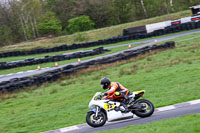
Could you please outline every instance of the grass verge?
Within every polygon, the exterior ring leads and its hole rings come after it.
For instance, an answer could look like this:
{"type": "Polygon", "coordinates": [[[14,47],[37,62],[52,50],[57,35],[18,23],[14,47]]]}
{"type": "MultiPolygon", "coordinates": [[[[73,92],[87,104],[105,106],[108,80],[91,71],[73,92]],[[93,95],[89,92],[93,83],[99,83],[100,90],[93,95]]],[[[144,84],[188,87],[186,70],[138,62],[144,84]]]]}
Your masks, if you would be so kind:
{"type": "MultiPolygon", "coordinates": [[[[19,72],[22,71],[32,70],[36,69],[38,65],[40,65],[41,68],[50,67],[54,67],[55,65],[55,63],[53,62],[48,62],[50,63],[46,63],[40,64],[28,66],[16,68],[4,70],[0,70],[0,75],[6,74],[19,72]]],[[[82,61],[85,60],[100,56],[106,55],[112,53],[118,52],[119,51],[124,50],[128,48],[128,46],[124,46],[122,47],[114,48],[109,52],[107,52],[103,54],[87,57],[81,58],[82,61]]],[[[194,34],[188,35],[180,37],[179,37],[165,41],[157,43],[159,44],[163,44],[164,42],[171,41],[177,41],[189,38],[196,37],[200,37],[200,33],[196,33],[194,34]]],[[[29,56],[12,57],[4,58],[0,58],[0,62],[6,59],[6,61],[13,61],[20,60],[24,60],[28,58],[31,58],[30,54],[29,56]]],[[[78,60],[76,59],[70,59],[72,60],[58,61],[59,66],[60,65],[61,65],[69,63],[75,62],[78,60]]],[[[108,45],[110,46],[114,46],[122,44],[131,43],[131,41],[125,41],[120,43],[108,45]]],[[[41,54],[39,55],[32,55],[32,57],[36,58],[43,57],[47,54],[41,54]]],[[[133,47],[139,46],[144,44],[137,44],[132,46],[133,47]]],[[[48,55],[55,55],[52,53],[48,53],[48,55]]],[[[71,51],[68,52],[74,52],[75,50],[71,51]]],[[[87,48],[87,50],[90,49],[92,48],[87,48]]],[[[97,48],[96,46],[95,48],[97,48]]],[[[61,51],[60,53],[62,53],[61,51]]]]}
{"type": "Polygon", "coordinates": [[[181,117],[164,120],[159,121],[146,124],[136,125],[130,126],[120,129],[110,130],[98,132],[99,133],[108,133],[106,132],[113,133],[129,133],[132,131],[134,131],[134,133],[199,133],[200,131],[199,127],[200,119],[200,114],[192,114],[194,115],[181,116],[181,117]]]}
{"type": "Polygon", "coordinates": [[[56,82],[48,83],[38,88],[28,88],[12,94],[4,94],[0,96],[0,131],[3,133],[13,133],[11,132],[22,133],[30,132],[36,133],[44,131],[51,130],[83,123],[85,123],[85,117],[88,110],[88,104],[95,92],[104,90],[100,89],[99,80],[103,77],[109,77],[112,81],[116,81],[133,91],[145,89],[146,93],[144,98],[148,99],[154,103],[155,107],[159,107],[188,101],[200,98],[199,90],[200,92],[200,75],[199,71],[200,61],[200,44],[199,46],[200,39],[196,39],[177,43],[177,48],[149,53],[127,60],[105,65],[101,65],[86,69],[67,77],[64,77],[56,82]]]}
{"type": "MultiPolygon", "coordinates": [[[[48,55],[49,56],[58,55],[60,54],[64,54],[74,52],[80,51],[91,50],[96,48],[103,47],[105,48],[118,45],[132,43],[136,41],[134,40],[129,40],[131,41],[126,41],[118,43],[106,45],[102,45],[86,48],[81,48],[72,50],[62,51],[57,52],[45,53],[40,54],[28,55],[20,56],[12,57],[0,58],[0,62],[8,62],[20,60],[24,60],[28,58],[38,58],[43,57],[48,55]]],[[[134,45],[135,46],[141,45],[143,43],[134,45]]],[[[127,47],[128,49],[128,46],[127,47]]]]}
{"type": "MultiPolygon", "coordinates": [[[[34,65],[27,66],[15,68],[3,70],[0,70],[0,75],[2,75],[12,73],[20,72],[22,71],[33,70],[37,69],[37,66],[40,65],[40,68],[51,67],[55,67],[55,62],[50,62],[46,63],[34,65]]],[[[91,56],[81,58],[80,57],[81,61],[94,58],[97,57],[109,54],[114,53],[119,51],[128,49],[128,46],[122,46],[124,47],[120,47],[111,49],[111,51],[107,52],[106,52],[102,54],[91,56]]],[[[60,65],[62,65],[70,63],[76,62],[79,60],[77,59],[73,59],[69,60],[65,60],[56,62],[60,65]]],[[[140,45],[142,44],[137,44],[139,45],[134,45],[134,47],[140,45]]]]}
{"type": "Polygon", "coordinates": [[[52,47],[64,44],[80,43],[81,42],[76,39],[80,37],[85,38],[83,41],[83,42],[90,41],[94,41],[108,38],[119,35],[123,35],[122,34],[123,29],[127,28],[140,26],[153,23],[170,20],[173,20],[185,17],[191,16],[191,11],[189,10],[185,10],[187,11],[183,11],[175,13],[159,16],[153,18],[145,19],[133,22],[123,24],[99,29],[89,31],[85,32],[78,33],[70,35],[63,36],[47,39],[42,40],[38,41],[31,41],[18,44],[14,45],[7,46],[0,48],[0,51],[14,50],[31,49],[42,47],[52,47]]]}
{"type": "MultiPolygon", "coordinates": [[[[101,45],[87,48],[82,48],[71,50],[55,52],[47,53],[38,54],[32,55],[28,55],[12,57],[0,58],[0,62],[8,62],[20,60],[24,60],[28,58],[38,58],[43,57],[49,55],[47,56],[51,56],[56,55],[69,53],[79,51],[86,50],[90,50],[100,47],[108,48],[107,47],[115,46],[123,44],[133,43],[147,40],[160,38],[161,37],[169,36],[170,35],[174,35],[186,32],[189,32],[187,31],[183,31],[181,32],[173,33],[165,35],[153,37],[142,39],[137,40],[133,40],[125,41],[117,43],[105,45],[101,45]]],[[[180,37],[178,37],[174,39],[166,40],[169,41],[173,41],[185,39],[195,37],[200,36],[200,33],[197,33],[193,34],[187,35],[180,37]]],[[[134,45],[137,46],[141,44],[143,43],[141,43],[139,44],[134,45]]],[[[193,31],[193,30],[189,30],[192,31],[193,31]]],[[[197,29],[193,29],[195,30],[197,29]]],[[[166,42],[165,40],[164,42],[166,42]]],[[[160,44],[159,42],[158,44],[160,44]]]]}

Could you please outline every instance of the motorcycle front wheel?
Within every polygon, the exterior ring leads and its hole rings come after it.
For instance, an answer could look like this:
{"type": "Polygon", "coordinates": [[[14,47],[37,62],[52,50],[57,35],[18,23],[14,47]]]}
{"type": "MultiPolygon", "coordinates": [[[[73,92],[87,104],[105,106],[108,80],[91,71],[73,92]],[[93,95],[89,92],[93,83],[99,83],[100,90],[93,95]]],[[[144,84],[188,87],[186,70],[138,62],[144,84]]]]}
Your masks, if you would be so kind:
{"type": "Polygon", "coordinates": [[[94,115],[97,113],[93,112],[88,112],[86,118],[86,120],[87,124],[93,127],[98,127],[103,126],[106,122],[107,118],[106,120],[106,116],[104,112],[99,112],[97,117],[94,115]]]}
{"type": "Polygon", "coordinates": [[[151,116],[154,112],[154,106],[149,100],[143,99],[141,99],[137,101],[133,104],[139,104],[143,106],[143,108],[141,109],[132,111],[132,113],[133,113],[137,116],[143,118],[151,116]]]}

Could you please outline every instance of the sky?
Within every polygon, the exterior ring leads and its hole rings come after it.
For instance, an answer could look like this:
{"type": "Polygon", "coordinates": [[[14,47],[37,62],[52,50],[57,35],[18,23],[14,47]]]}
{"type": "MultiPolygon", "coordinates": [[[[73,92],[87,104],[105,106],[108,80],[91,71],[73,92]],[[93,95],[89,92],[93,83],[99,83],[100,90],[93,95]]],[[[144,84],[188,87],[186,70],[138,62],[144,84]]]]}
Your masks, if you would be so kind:
{"type": "Polygon", "coordinates": [[[6,2],[8,0],[0,0],[0,2],[1,4],[6,2]]]}
{"type": "Polygon", "coordinates": [[[0,0],[1,5],[3,3],[7,3],[9,1],[13,1],[11,0],[0,0]]]}

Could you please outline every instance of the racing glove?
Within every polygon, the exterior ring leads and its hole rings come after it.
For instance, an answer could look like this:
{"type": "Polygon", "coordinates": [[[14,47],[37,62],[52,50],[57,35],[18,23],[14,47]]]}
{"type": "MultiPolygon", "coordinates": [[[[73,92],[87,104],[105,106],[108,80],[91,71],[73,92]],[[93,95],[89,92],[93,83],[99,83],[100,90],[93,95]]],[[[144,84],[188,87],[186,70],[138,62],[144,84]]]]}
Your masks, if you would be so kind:
{"type": "Polygon", "coordinates": [[[103,96],[107,96],[109,94],[105,93],[104,92],[103,96]]]}

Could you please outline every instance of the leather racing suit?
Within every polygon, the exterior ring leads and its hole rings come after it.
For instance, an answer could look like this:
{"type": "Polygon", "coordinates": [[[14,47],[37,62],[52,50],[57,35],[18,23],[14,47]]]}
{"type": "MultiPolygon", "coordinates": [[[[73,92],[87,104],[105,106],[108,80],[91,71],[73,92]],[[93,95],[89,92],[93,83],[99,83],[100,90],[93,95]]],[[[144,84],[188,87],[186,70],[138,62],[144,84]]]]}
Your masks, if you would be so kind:
{"type": "Polygon", "coordinates": [[[108,88],[107,93],[106,91],[107,95],[105,98],[106,99],[114,99],[119,101],[123,101],[124,99],[126,100],[128,99],[127,95],[128,96],[130,92],[128,92],[130,91],[119,83],[117,82],[111,82],[110,86],[108,88]]]}

